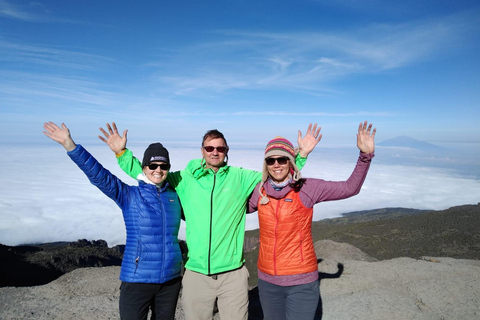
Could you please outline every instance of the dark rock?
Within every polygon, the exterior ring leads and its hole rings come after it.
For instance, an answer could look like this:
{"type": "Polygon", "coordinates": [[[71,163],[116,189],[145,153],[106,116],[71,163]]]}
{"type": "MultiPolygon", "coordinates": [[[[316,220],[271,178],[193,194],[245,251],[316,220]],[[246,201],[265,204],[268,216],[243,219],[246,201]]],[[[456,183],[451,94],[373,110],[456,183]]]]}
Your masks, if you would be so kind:
{"type": "MultiPolygon", "coordinates": [[[[79,268],[94,267],[120,266],[125,249],[125,245],[119,245],[109,248],[106,240],[95,240],[91,241],[84,239],[80,239],[75,242],[57,242],[31,245],[13,246],[8,246],[0,244],[0,287],[13,286],[18,287],[33,286],[46,284],[56,279],[64,274],[79,268]]],[[[186,260],[187,247],[185,242],[181,241],[182,252],[186,260]]]]}
{"type": "Polygon", "coordinates": [[[120,266],[123,254],[122,246],[117,246],[113,248],[108,248],[107,242],[103,240],[88,241],[84,238],[75,242],[66,243],[62,242],[37,245],[13,246],[0,245],[0,287],[11,286],[30,286],[46,284],[66,273],[74,270],[78,268],[89,267],[120,266]]]}
{"type": "Polygon", "coordinates": [[[34,254],[42,249],[31,246],[25,246],[11,247],[0,244],[0,287],[13,286],[31,286],[44,284],[54,280],[64,274],[61,271],[35,264],[32,264],[24,259],[24,256],[34,254]]]}

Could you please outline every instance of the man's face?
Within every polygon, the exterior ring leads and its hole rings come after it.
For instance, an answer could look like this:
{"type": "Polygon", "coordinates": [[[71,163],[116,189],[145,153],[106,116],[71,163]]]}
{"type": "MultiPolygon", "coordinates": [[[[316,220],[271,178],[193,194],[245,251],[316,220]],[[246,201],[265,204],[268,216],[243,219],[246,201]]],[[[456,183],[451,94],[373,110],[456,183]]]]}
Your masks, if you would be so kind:
{"type": "Polygon", "coordinates": [[[206,168],[211,168],[216,171],[224,165],[225,158],[229,149],[226,149],[226,145],[225,141],[221,138],[212,138],[214,139],[207,138],[204,142],[201,151],[202,155],[206,162],[206,168]],[[207,151],[208,147],[215,147],[211,152],[207,151]],[[216,148],[225,149],[222,153],[216,148]]]}

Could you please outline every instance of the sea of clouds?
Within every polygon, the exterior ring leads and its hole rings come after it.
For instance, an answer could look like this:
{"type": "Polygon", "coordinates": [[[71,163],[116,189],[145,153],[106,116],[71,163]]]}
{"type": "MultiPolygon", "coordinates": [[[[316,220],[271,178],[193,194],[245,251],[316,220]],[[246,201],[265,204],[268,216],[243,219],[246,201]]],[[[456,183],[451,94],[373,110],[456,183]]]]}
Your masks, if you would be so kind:
{"type": "MultiPolygon", "coordinates": [[[[90,184],[85,176],[68,157],[63,147],[51,141],[33,145],[2,145],[3,156],[0,160],[1,175],[0,180],[0,243],[7,245],[61,241],[74,241],[85,238],[90,240],[103,239],[111,246],[125,243],[125,230],[121,212],[115,203],[90,184]]],[[[436,154],[427,154],[411,149],[378,147],[370,171],[359,195],[346,200],[327,202],[315,205],[314,220],[337,217],[347,212],[388,207],[401,207],[438,210],[465,204],[476,204],[480,202],[480,185],[478,153],[462,155],[457,152],[442,151],[436,154]]],[[[346,180],[354,168],[358,155],[357,147],[328,147],[320,146],[310,155],[306,166],[302,171],[303,176],[331,180],[346,180]]],[[[228,164],[261,171],[263,151],[261,146],[231,145],[228,164]]],[[[121,171],[112,152],[101,141],[83,144],[104,166],[128,184],[136,185],[135,181],[121,171]]],[[[194,144],[164,143],[170,152],[173,171],[183,169],[189,160],[200,156],[200,148],[194,144]]],[[[247,215],[247,229],[258,229],[257,214],[247,215]]],[[[147,144],[137,143],[129,146],[140,159],[147,144]]],[[[182,221],[180,238],[185,239],[185,226],[182,221]]]]}

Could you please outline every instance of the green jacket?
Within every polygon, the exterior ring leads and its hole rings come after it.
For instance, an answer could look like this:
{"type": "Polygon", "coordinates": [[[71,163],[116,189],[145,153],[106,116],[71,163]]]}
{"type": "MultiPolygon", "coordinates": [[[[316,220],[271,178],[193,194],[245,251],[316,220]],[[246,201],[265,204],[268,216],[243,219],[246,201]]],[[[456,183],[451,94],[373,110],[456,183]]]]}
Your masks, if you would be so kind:
{"type": "MultiPolygon", "coordinates": [[[[205,169],[205,162],[199,159],[189,161],[185,169],[177,172],[169,172],[167,180],[176,190],[183,208],[186,224],[186,236],[188,248],[188,260],[186,265],[187,269],[208,275],[229,271],[240,267],[244,264],[243,249],[247,200],[261,178],[262,173],[237,167],[225,166],[220,168],[216,173],[210,169],[205,169]]],[[[131,151],[127,149],[122,155],[117,158],[120,168],[135,179],[142,171],[141,163],[133,155],[131,151]]],[[[297,155],[296,163],[300,170],[304,166],[306,159],[297,155]]]]}

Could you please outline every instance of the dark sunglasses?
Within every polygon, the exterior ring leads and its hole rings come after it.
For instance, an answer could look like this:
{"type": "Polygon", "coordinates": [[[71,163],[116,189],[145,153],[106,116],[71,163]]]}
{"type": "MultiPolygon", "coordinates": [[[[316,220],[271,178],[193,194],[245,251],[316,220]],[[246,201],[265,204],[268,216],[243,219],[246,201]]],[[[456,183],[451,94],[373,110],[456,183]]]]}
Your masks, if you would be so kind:
{"type": "Polygon", "coordinates": [[[275,164],[275,162],[278,162],[279,165],[283,165],[287,164],[287,163],[289,159],[288,157],[284,157],[272,158],[268,157],[270,158],[266,158],[265,161],[268,166],[271,166],[275,164]]]}
{"type": "Polygon", "coordinates": [[[206,147],[202,147],[208,152],[212,152],[216,149],[219,153],[225,153],[228,148],[223,146],[216,147],[210,146],[204,146],[206,147]]]}
{"type": "Polygon", "coordinates": [[[161,170],[169,170],[171,166],[171,165],[167,163],[159,164],[152,163],[147,165],[150,170],[156,170],[159,166],[161,170]]]}

